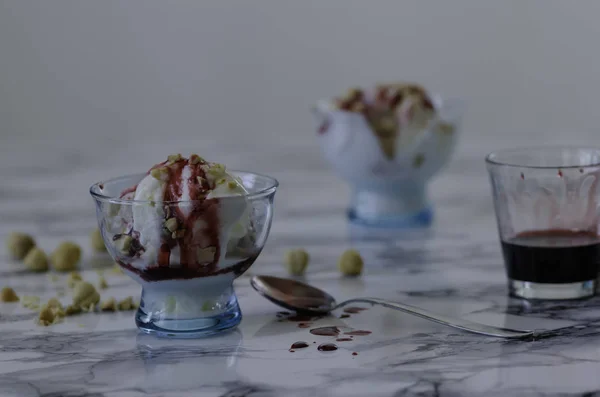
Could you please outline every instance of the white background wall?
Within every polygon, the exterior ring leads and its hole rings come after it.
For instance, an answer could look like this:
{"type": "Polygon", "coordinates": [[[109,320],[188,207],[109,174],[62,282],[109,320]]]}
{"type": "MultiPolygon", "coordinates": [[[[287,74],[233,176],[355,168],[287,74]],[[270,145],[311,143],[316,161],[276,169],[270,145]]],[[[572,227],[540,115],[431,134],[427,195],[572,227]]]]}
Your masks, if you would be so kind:
{"type": "Polygon", "coordinates": [[[0,143],[6,156],[30,152],[33,143],[48,150],[63,149],[114,137],[124,144],[151,145],[194,146],[201,154],[203,141],[229,138],[256,144],[265,139],[283,139],[294,145],[313,145],[314,134],[307,109],[315,99],[342,91],[350,85],[395,79],[416,80],[437,91],[464,97],[470,102],[460,149],[464,152],[529,143],[526,132],[538,132],[536,140],[600,145],[597,94],[600,88],[600,1],[594,0],[294,0],[0,0],[0,143]]]}

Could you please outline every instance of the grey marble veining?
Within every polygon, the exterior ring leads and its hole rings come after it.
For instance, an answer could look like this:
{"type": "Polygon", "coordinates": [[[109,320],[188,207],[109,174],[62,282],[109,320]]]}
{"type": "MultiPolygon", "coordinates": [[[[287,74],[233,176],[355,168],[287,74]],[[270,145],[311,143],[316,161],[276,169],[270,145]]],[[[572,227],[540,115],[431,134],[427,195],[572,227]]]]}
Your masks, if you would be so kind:
{"type": "MultiPolygon", "coordinates": [[[[270,173],[282,182],[276,200],[275,218],[269,241],[254,267],[235,283],[244,316],[240,329],[220,337],[198,340],[164,340],[137,333],[131,312],[88,314],[72,317],[55,326],[41,327],[34,323],[35,313],[16,304],[0,304],[0,396],[176,397],[195,396],[260,397],[283,396],[590,396],[600,392],[600,297],[585,301],[530,303],[508,298],[487,180],[481,158],[483,153],[459,156],[430,188],[436,208],[436,224],[428,230],[383,235],[347,225],[344,216],[347,188],[325,168],[315,145],[306,144],[253,148],[252,153],[242,151],[245,142],[225,143],[215,140],[196,149],[235,167],[270,173]],[[257,295],[249,286],[248,275],[262,273],[285,275],[281,260],[286,249],[304,246],[312,256],[306,280],[341,299],[359,296],[374,296],[399,300],[437,311],[495,325],[545,330],[539,338],[526,341],[506,341],[468,334],[375,306],[343,320],[336,315],[313,321],[313,326],[330,325],[373,331],[369,336],[356,336],[352,342],[338,342],[339,351],[319,352],[316,346],[333,338],[311,335],[308,330],[275,316],[280,309],[257,295]],[[339,253],[351,246],[358,248],[366,259],[365,275],[356,279],[342,279],[334,266],[339,253]],[[294,341],[307,341],[310,346],[292,353],[287,350],[294,341]]],[[[126,144],[116,150],[102,144],[72,148],[51,148],[25,157],[6,147],[0,149],[0,235],[4,238],[12,229],[34,233],[41,247],[49,251],[61,240],[73,239],[85,246],[84,279],[97,280],[96,269],[111,266],[110,258],[92,254],[86,237],[95,224],[94,208],[86,190],[93,181],[123,173],[137,172],[173,151],[185,151],[189,145],[172,140],[161,145],[138,147],[126,144]]],[[[1,286],[12,286],[21,295],[38,295],[47,300],[65,286],[65,275],[55,281],[47,274],[29,274],[0,251],[1,286]]],[[[119,298],[140,293],[139,287],[125,276],[105,272],[110,288],[101,295],[119,298]]],[[[60,298],[67,304],[69,295],[60,298]]]]}

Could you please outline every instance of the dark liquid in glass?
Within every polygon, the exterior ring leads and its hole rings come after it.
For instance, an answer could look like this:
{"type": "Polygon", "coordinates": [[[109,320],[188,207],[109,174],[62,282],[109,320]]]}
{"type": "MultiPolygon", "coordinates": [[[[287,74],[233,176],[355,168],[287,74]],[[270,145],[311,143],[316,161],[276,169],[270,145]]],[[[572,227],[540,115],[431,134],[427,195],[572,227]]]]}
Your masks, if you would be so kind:
{"type": "Polygon", "coordinates": [[[572,283],[593,280],[597,278],[600,265],[600,239],[597,234],[592,232],[555,229],[523,232],[511,239],[502,242],[503,254],[509,278],[516,280],[540,283],[572,283]]]}

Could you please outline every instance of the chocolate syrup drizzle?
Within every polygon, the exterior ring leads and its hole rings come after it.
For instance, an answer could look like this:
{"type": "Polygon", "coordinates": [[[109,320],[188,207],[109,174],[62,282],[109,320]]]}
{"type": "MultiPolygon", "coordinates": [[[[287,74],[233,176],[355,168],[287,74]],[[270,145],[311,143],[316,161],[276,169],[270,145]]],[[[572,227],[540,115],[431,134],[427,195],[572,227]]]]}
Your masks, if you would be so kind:
{"type": "MultiPolygon", "coordinates": [[[[177,221],[177,231],[181,234],[173,237],[172,232],[165,228],[163,234],[156,265],[141,270],[124,261],[118,261],[119,265],[140,275],[144,280],[153,281],[172,279],[187,279],[211,276],[231,272],[238,275],[246,271],[256,259],[258,252],[246,259],[240,258],[240,262],[233,266],[222,269],[217,268],[222,249],[219,239],[220,224],[219,215],[220,202],[218,198],[206,199],[211,188],[204,169],[210,164],[201,159],[193,165],[188,159],[182,158],[176,161],[167,161],[157,164],[150,169],[147,174],[158,168],[164,169],[166,174],[163,201],[165,220],[174,217],[177,221]],[[213,260],[205,262],[198,262],[197,255],[198,250],[211,247],[215,250],[213,260]],[[180,249],[180,262],[177,267],[171,267],[171,253],[178,245],[180,249]],[[179,202],[182,196],[184,183],[189,186],[190,201],[184,204],[179,202]],[[194,235],[194,226],[200,219],[206,226],[201,232],[201,236],[194,235]],[[187,181],[182,181],[182,172],[187,165],[190,170],[190,175],[187,181]],[[182,210],[182,205],[189,205],[189,215],[185,215],[182,210]]],[[[137,185],[127,189],[121,193],[121,198],[137,189],[137,185]]]]}

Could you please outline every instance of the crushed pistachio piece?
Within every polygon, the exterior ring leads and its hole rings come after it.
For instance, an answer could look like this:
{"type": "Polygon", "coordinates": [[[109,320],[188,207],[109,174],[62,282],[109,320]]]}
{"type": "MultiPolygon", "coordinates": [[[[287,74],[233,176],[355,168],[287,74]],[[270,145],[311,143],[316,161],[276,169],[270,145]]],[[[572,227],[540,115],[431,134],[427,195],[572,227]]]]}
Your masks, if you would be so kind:
{"type": "Polygon", "coordinates": [[[65,314],[66,316],[70,316],[78,314],[82,312],[82,310],[80,306],[76,305],[68,305],[65,310],[65,314]]]}
{"type": "Polygon", "coordinates": [[[174,155],[169,155],[167,158],[169,163],[174,163],[179,161],[183,158],[181,154],[172,154],[174,155]]]}
{"type": "Polygon", "coordinates": [[[128,297],[118,302],[118,308],[120,311],[124,311],[133,310],[137,308],[131,296],[128,296],[128,297]]]}
{"type": "Polygon", "coordinates": [[[228,186],[230,189],[234,189],[237,188],[238,185],[236,181],[231,180],[231,181],[228,182],[228,186]]]}
{"type": "Polygon", "coordinates": [[[25,258],[25,257],[31,249],[35,247],[36,243],[32,236],[24,233],[14,232],[10,233],[6,241],[6,247],[8,251],[13,258],[21,260],[25,258]]]}
{"type": "Polygon", "coordinates": [[[310,258],[308,253],[303,249],[293,249],[295,250],[290,250],[285,253],[284,261],[288,272],[292,275],[299,276],[303,275],[309,263],[310,258]]]}
{"type": "Polygon", "coordinates": [[[108,284],[105,278],[106,277],[100,276],[99,278],[98,285],[100,289],[106,289],[108,288],[108,284]]]}
{"type": "Polygon", "coordinates": [[[95,306],[100,300],[100,296],[93,285],[88,282],[83,281],[76,284],[73,294],[73,305],[76,305],[82,307],[82,309],[89,308],[91,304],[91,306],[95,306]]]}
{"type": "Polygon", "coordinates": [[[24,259],[24,263],[27,268],[32,271],[37,272],[44,272],[48,270],[48,259],[44,251],[40,248],[34,247],[29,252],[24,259]]]}
{"type": "Polygon", "coordinates": [[[116,301],[114,297],[112,297],[107,300],[102,302],[100,306],[100,310],[103,311],[113,311],[113,312],[117,310],[117,305],[116,301]]]}
{"type": "Polygon", "coordinates": [[[90,234],[90,244],[94,251],[99,252],[105,252],[106,248],[102,234],[99,228],[95,228],[90,234]]]}
{"type": "Polygon", "coordinates": [[[37,310],[39,309],[40,297],[36,296],[26,296],[28,295],[21,297],[21,302],[22,306],[31,310],[37,310]]]}
{"type": "Polygon", "coordinates": [[[5,287],[1,289],[0,299],[1,301],[7,303],[13,302],[17,302],[20,300],[14,289],[13,289],[9,287],[5,287]]]}
{"type": "Polygon", "coordinates": [[[338,261],[338,268],[343,275],[350,276],[357,276],[361,274],[363,267],[363,260],[360,254],[357,250],[353,249],[349,249],[344,252],[340,257],[338,261]]]}
{"type": "Polygon", "coordinates": [[[198,155],[196,154],[191,154],[189,158],[189,162],[193,165],[198,164],[205,161],[204,160],[204,159],[198,155]]]}
{"type": "Polygon", "coordinates": [[[208,168],[207,173],[213,176],[218,176],[224,174],[226,169],[224,165],[222,164],[214,163],[208,168]]]}
{"type": "Polygon", "coordinates": [[[167,168],[165,167],[158,167],[160,168],[155,168],[150,171],[150,175],[156,179],[161,181],[165,181],[168,177],[169,172],[167,168]]]}
{"type": "Polygon", "coordinates": [[[74,271],[70,272],[67,278],[67,284],[70,288],[74,288],[76,284],[83,280],[82,276],[77,271],[74,271]]]}
{"type": "Polygon", "coordinates": [[[207,262],[211,262],[214,260],[216,253],[216,247],[208,247],[204,248],[199,248],[197,251],[197,262],[202,263],[207,262]]]}
{"type": "Polygon", "coordinates": [[[58,246],[53,253],[51,257],[51,261],[54,269],[58,271],[65,272],[72,271],[76,269],[77,265],[81,258],[82,251],[79,245],[73,242],[65,241],[58,246]]]}
{"type": "Polygon", "coordinates": [[[45,305],[45,307],[48,307],[58,309],[63,309],[63,307],[60,301],[56,298],[52,298],[48,300],[48,301],[45,305]]]}
{"type": "Polygon", "coordinates": [[[178,222],[176,218],[172,217],[172,218],[167,219],[164,223],[165,228],[171,232],[175,232],[177,230],[178,226],[178,222]]]}
{"type": "Polygon", "coordinates": [[[131,236],[127,235],[122,235],[116,240],[115,241],[115,245],[119,251],[126,254],[129,253],[133,239],[131,236]]]}
{"type": "Polygon", "coordinates": [[[51,325],[55,323],[57,317],[51,307],[46,307],[40,311],[38,318],[38,324],[43,326],[47,326],[51,325]]]}

